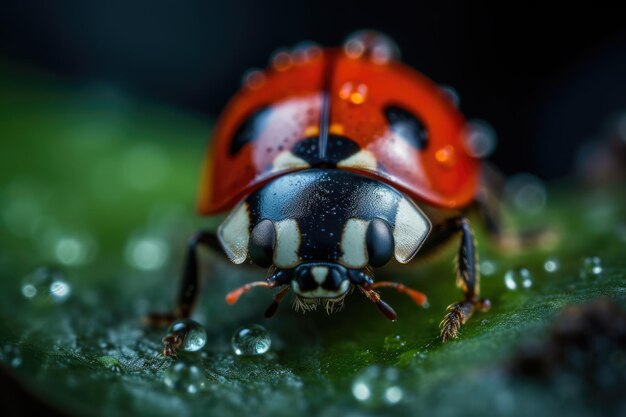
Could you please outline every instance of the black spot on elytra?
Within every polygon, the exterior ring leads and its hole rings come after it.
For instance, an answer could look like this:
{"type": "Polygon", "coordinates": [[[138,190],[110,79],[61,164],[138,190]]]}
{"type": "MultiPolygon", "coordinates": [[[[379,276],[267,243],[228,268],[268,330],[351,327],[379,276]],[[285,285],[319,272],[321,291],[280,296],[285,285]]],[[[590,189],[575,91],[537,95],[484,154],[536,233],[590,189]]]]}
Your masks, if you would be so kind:
{"type": "Polygon", "coordinates": [[[319,137],[313,137],[302,140],[295,145],[291,152],[296,156],[308,162],[312,167],[319,166],[334,166],[339,162],[351,156],[359,151],[359,145],[348,138],[336,135],[329,135],[326,150],[326,154],[321,158],[319,154],[319,137]]]}
{"type": "Polygon", "coordinates": [[[245,145],[258,139],[261,133],[265,128],[271,112],[271,108],[267,107],[262,107],[249,115],[237,129],[234,134],[230,144],[229,153],[230,157],[236,155],[245,145]]]}
{"type": "Polygon", "coordinates": [[[384,108],[384,113],[390,128],[397,137],[401,138],[415,148],[422,150],[427,146],[428,140],[428,132],[423,122],[414,114],[405,108],[397,105],[389,105],[384,108]]]}

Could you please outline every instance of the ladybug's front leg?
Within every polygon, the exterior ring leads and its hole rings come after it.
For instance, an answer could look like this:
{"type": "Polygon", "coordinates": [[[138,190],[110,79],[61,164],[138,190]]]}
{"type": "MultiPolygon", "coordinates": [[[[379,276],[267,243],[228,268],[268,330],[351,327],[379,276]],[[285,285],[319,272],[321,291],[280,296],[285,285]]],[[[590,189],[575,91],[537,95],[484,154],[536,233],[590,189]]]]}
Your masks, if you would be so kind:
{"type": "Polygon", "coordinates": [[[450,220],[449,226],[458,230],[461,234],[461,242],[458,254],[456,258],[456,284],[461,289],[465,296],[464,300],[451,305],[447,308],[447,313],[440,325],[442,342],[457,337],[458,331],[461,325],[465,323],[472,315],[476,309],[483,311],[487,311],[490,306],[489,300],[483,299],[479,299],[480,283],[480,278],[478,268],[478,259],[476,251],[476,246],[469,220],[464,217],[450,220]]]}
{"type": "Polygon", "coordinates": [[[223,253],[221,246],[217,237],[213,232],[199,231],[188,241],[187,248],[180,289],[176,304],[175,311],[168,313],[154,313],[149,315],[147,321],[151,324],[165,326],[176,320],[189,317],[196,302],[199,288],[198,259],[197,253],[200,246],[205,246],[219,253],[223,253]]]}
{"type": "MultiPolygon", "coordinates": [[[[199,246],[205,246],[217,252],[223,253],[221,246],[217,237],[214,233],[205,231],[199,231],[188,241],[186,256],[183,271],[183,277],[178,298],[174,312],[170,313],[158,313],[149,315],[148,320],[151,324],[160,325],[166,325],[176,320],[187,318],[190,316],[196,301],[199,289],[198,258],[197,254],[199,246]]],[[[176,357],[176,351],[183,342],[187,330],[184,326],[180,331],[175,331],[170,333],[163,338],[163,355],[176,357]]]]}

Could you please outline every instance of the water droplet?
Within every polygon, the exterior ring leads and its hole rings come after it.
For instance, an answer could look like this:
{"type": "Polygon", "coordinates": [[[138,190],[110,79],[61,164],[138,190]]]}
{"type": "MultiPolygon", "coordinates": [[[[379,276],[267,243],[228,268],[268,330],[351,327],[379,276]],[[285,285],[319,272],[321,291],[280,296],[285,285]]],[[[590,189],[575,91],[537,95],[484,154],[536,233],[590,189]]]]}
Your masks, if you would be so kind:
{"type": "Polygon", "coordinates": [[[547,193],[543,182],[538,178],[529,174],[519,174],[512,177],[506,182],[505,189],[505,195],[508,202],[515,208],[523,212],[530,214],[534,214],[538,213],[544,208],[547,198],[547,193]]]}
{"type": "Polygon", "coordinates": [[[262,70],[257,69],[253,69],[246,72],[242,78],[242,85],[247,88],[254,90],[258,89],[264,85],[266,79],[265,75],[262,70]]]}
{"type": "Polygon", "coordinates": [[[114,348],[114,345],[106,340],[105,340],[102,339],[98,341],[98,345],[100,349],[105,350],[110,350],[114,348]]]}
{"type": "Polygon", "coordinates": [[[206,379],[201,370],[197,366],[180,361],[177,361],[164,372],[164,383],[170,388],[178,391],[195,394],[206,387],[206,379]]]}
{"type": "Polygon", "coordinates": [[[440,87],[442,91],[446,97],[454,106],[458,108],[460,104],[460,97],[457,91],[453,87],[446,85],[441,85],[440,87]]]}
{"type": "Polygon", "coordinates": [[[310,41],[306,41],[297,44],[293,49],[292,56],[294,63],[299,65],[308,62],[321,56],[322,52],[322,48],[316,44],[310,41]]]}
{"type": "Polygon", "coordinates": [[[583,259],[582,265],[580,270],[580,274],[581,278],[585,278],[596,277],[600,275],[603,271],[602,262],[600,258],[596,256],[590,256],[592,257],[587,257],[583,259]]]}
{"type": "Polygon", "coordinates": [[[242,327],[236,330],[231,341],[233,349],[236,354],[241,356],[252,355],[261,355],[265,353],[269,350],[271,343],[271,339],[266,329],[259,325],[253,324],[253,325],[242,327]]]}
{"type": "Polygon", "coordinates": [[[407,343],[406,341],[402,339],[400,335],[396,335],[392,336],[385,336],[383,346],[385,350],[390,351],[396,351],[401,349],[405,347],[407,343]]]}
{"type": "Polygon", "coordinates": [[[546,272],[553,273],[558,271],[560,267],[560,263],[558,259],[556,258],[548,258],[544,263],[544,269],[546,272]]]}
{"type": "Polygon", "coordinates": [[[271,63],[274,69],[278,71],[284,71],[288,69],[292,66],[293,62],[291,55],[288,51],[284,50],[280,50],[273,54],[271,59],[271,63]]]}
{"type": "Polygon", "coordinates": [[[438,163],[443,167],[447,169],[453,168],[456,162],[455,148],[451,145],[447,145],[435,151],[435,158],[438,163]]]}
{"type": "Polygon", "coordinates": [[[7,363],[12,367],[16,368],[22,365],[22,359],[20,351],[17,347],[13,345],[7,344],[0,349],[0,361],[7,363]]]}
{"type": "Polygon", "coordinates": [[[401,400],[403,396],[403,392],[402,389],[396,386],[391,386],[385,390],[385,401],[389,404],[395,404],[401,400]]]}
{"type": "Polygon", "coordinates": [[[344,43],[344,51],[347,56],[352,59],[357,59],[363,57],[368,57],[372,62],[381,65],[388,64],[391,60],[400,58],[400,52],[398,47],[392,39],[386,35],[375,31],[367,30],[362,30],[354,33],[349,36],[344,43]]]}
{"type": "Polygon", "coordinates": [[[364,84],[355,83],[351,82],[345,82],[341,87],[339,93],[339,97],[344,100],[347,100],[354,104],[359,105],[366,101],[368,90],[367,86],[364,84]]]}
{"type": "Polygon", "coordinates": [[[522,267],[506,271],[504,278],[505,285],[509,290],[527,289],[531,287],[533,283],[532,278],[530,271],[526,268],[522,267]]]}
{"type": "Polygon", "coordinates": [[[358,39],[350,39],[345,42],[344,48],[344,52],[349,58],[356,59],[362,56],[365,50],[365,46],[363,42],[358,39]]]}
{"type": "Polygon", "coordinates": [[[480,263],[480,271],[481,275],[486,276],[490,276],[494,275],[497,270],[496,264],[494,262],[487,260],[482,260],[480,263]]]}
{"type": "Polygon", "coordinates": [[[497,137],[494,129],[488,122],[477,119],[473,119],[468,122],[466,132],[464,138],[464,142],[467,152],[472,156],[478,158],[484,158],[492,154],[496,147],[497,141],[497,137]]]}
{"type": "Polygon", "coordinates": [[[126,245],[125,252],[125,256],[128,263],[135,268],[146,271],[159,269],[167,262],[169,255],[169,244],[163,239],[158,237],[148,236],[133,236],[126,245]]]}
{"type": "Polygon", "coordinates": [[[23,279],[21,290],[23,296],[35,304],[41,305],[54,304],[60,304],[67,300],[71,294],[71,287],[67,282],[63,272],[57,269],[48,267],[40,267],[31,274],[27,276],[23,279]]]}
{"type": "Polygon", "coordinates": [[[84,233],[73,234],[60,236],[53,244],[53,248],[54,254],[60,263],[73,266],[86,264],[94,258],[96,251],[96,243],[92,237],[84,233]]]}
{"type": "Polygon", "coordinates": [[[203,326],[191,319],[183,319],[175,322],[169,327],[168,332],[177,334],[183,339],[180,347],[183,351],[194,352],[199,350],[205,346],[207,339],[207,335],[203,326]]]}
{"type": "Polygon", "coordinates": [[[80,243],[77,239],[68,237],[64,237],[58,241],[55,248],[55,252],[58,259],[62,262],[66,264],[74,264],[80,258],[83,251],[82,247],[80,243]]]}
{"type": "Polygon", "coordinates": [[[57,301],[61,301],[65,299],[69,296],[71,289],[69,285],[65,281],[57,281],[52,282],[50,286],[50,295],[53,299],[57,301]]]}
{"type": "Polygon", "coordinates": [[[370,408],[377,408],[394,405],[401,401],[404,395],[404,392],[400,385],[400,374],[397,368],[389,367],[384,367],[377,365],[373,365],[359,372],[353,381],[352,388],[352,394],[360,403],[370,408]]]}
{"type": "Polygon", "coordinates": [[[11,366],[15,368],[19,367],[22,363],[22,358],[19,356],[14,356],[9,362],[11,366]]]}

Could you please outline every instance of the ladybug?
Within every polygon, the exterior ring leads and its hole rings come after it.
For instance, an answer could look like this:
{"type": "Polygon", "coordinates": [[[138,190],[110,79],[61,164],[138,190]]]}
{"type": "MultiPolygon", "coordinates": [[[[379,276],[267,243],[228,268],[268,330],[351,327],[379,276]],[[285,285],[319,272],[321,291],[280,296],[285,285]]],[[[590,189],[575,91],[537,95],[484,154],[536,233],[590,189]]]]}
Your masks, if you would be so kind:
{"type": "MultiPolygon", "coordinates": [[[[321,307],[330,313],[340,308],[351,289],[357,289],[390,320],[396,320],[396,311],[381,299],[378,289],[388,287],[410,296],[418,305],[425,306],[427,296],[400,283],[375,280],[375,270],[394,260],[404,265],[455,237],[461,237],[456,264],[456,282],[464,297],[449,306],[440,326],[442,341],[457,337],[459,328],[477,310],[486,311],[491,304],[480,296],[476,243],[466,212],[478,206],[494,236],[500,233],[495,209],[481,186],[481,162],[467,143],[468,124],[444,89],[399,61],[398,49],[388,37],[374,32],[359,32],[347,39],[342,48],[323,49],[311,44],[275,54],[270,69],[248,73],[241,90],[231,99],[216,125],[203,170],[198,209],[203,216],[231,211],[215,233],[202,230],[189,241],[180,295],[174,315],[166,315],[169,320],[190,316],[198,290],[198,246],[207,246],[223,254],[235,264],[251,263],[267,270],[266,279],[247,284],[227,294],[226,301],[231,305],[244,293],[256,287],[278,290],[264,316],[271,317],[290,290],[295,296],[295,309],[306,311],[321,307]]],[[[164,352],[175,356],[176,347],[168,337],[164,352]]]]}

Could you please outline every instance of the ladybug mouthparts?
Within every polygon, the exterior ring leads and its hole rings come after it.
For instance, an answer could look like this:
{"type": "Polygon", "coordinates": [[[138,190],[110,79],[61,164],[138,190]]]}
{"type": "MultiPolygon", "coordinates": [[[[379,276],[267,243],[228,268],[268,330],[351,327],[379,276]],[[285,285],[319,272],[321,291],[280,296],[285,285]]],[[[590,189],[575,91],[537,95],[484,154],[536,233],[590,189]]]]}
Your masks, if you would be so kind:
{"type": "Polygon", "coordinates": [[[296,310],[308,311],[316,309],[319,304],[324,305],[325,310],[329,313],[336,311],[343,305],[343,300],[354,285],[363,286],[369,286],[373,281],[369,274],[363,270],[347,268],[337,263],[329,262],[305,262],[292,269],[275,271],[266,281],[275,285],[284,286],[291,289],[296,296],[294,304],[296,310]]]}
{"type": "Polygon", "coordinates": [[[308,262],[300,265],[293,270],[293,276],[291,282],[291,287],[294,293],[303,298],[335,298],[346,295],[351,285],[348,275],[348,270],[344,267],[338,264],[332,263],[326,263],[308,262]]]}

